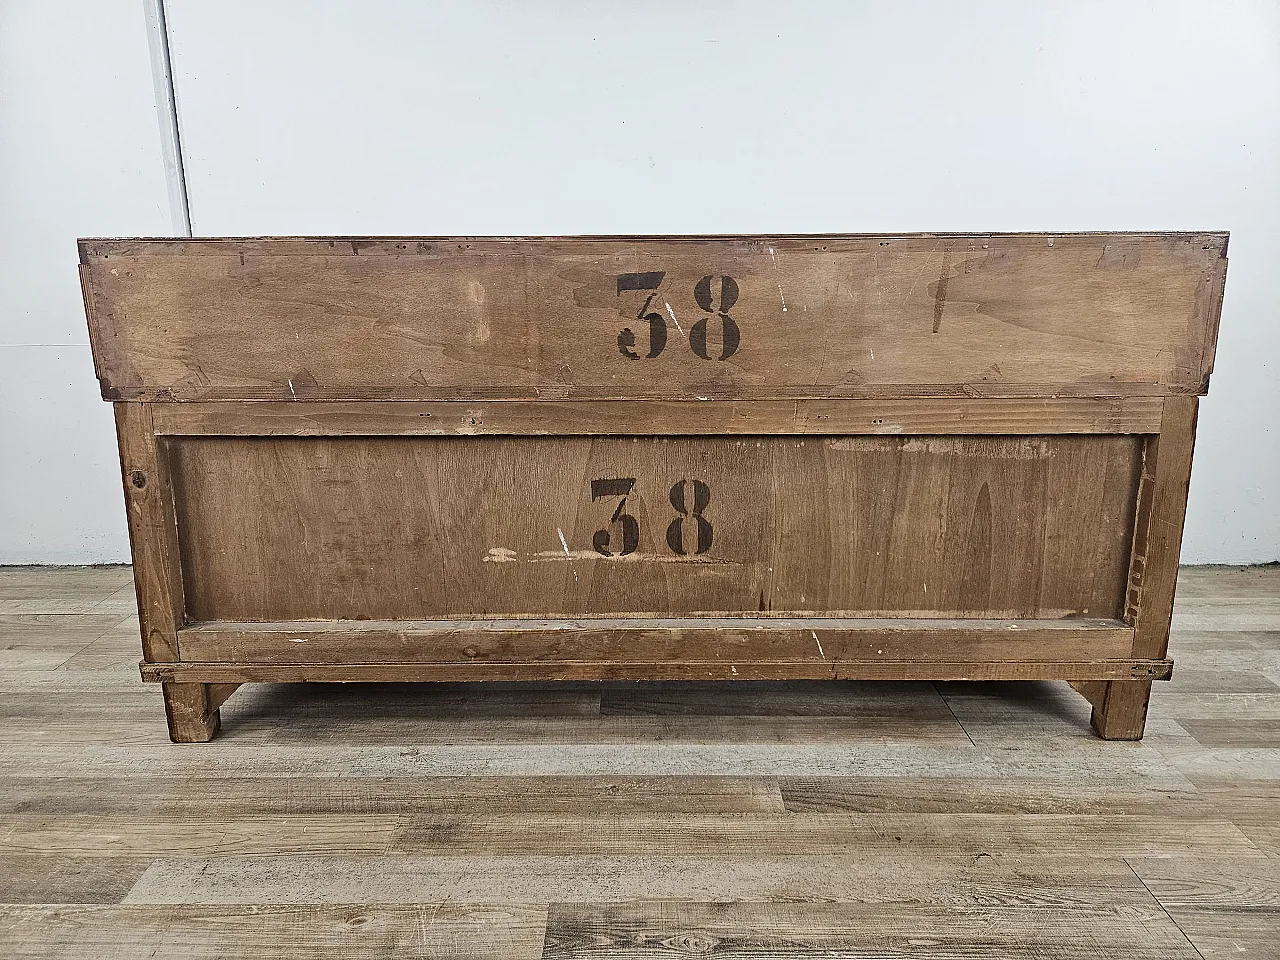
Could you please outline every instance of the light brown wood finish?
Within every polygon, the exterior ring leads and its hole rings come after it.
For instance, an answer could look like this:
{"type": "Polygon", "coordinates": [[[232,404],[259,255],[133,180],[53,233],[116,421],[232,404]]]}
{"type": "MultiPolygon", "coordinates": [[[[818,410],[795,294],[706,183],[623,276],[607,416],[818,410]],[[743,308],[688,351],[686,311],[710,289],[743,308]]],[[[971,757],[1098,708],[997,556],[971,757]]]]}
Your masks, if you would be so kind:
{"type": "Polygon", "coordinates": [[[0,956],[29,960],[158,957],[562,957],[673,955],[813,958],[819,956],[1138,958],[1275,958],[1280,914],[1280,767],[1275,732],[1280,722],[1280,568],[1183,570],[1170,648],[1180,669],[1154,700],[1144,741],[1109,745],[1087,737],[1088,705],[1062,683],[600,683],[457,685],[248,686],[226,702],[224,736],[202,751],[166,743],[158,698],[136,682],[137,619],[120,601],[121,571],[0,569],[0,637],[19,638],[35,660],[0,674],[0,956]]]}
{"type": "Polygon", "coordinates": [[[817,400],[708,402],[694,401],[403,401],[376,405],[360,402],[315,401],[309,403],[258,401],[154,404],[154,428],[159,436],[445,436],[500,435],[571,436],[575,435],[646,436],[661,433],[688,435],[922,435],[1153,434],[1160,430],[1164,401],[1157,397],[1049,397],[1030,399],[817,400]]]}
{"type": "Polygon", "coordinates": [[[1204,392],[1227,245],[1225,234],[985,234],[956,236],[512,239],[435,238],[202,241],[81,241],[87,308],[104,398],[143,400],[282,399],[771,399],[888,396],[1128,396],[1204,392]],[[710,316],[707,357],[721,357],[719,312],[726,302],[741,336],[727,360],[703,359],[691,348],[699,321],[710,316]],[[650,322],[653,314],[668,333],[663,351],[651,358],[650,322]],[[631,289],[622,275],[651,273],[652,288],[631,289]],[[723,293],[720,277],[733,278],[736,295],[723,293]],[[629,357],[618,339],[631,329],[629,357]],[[702,278],[711,278],[710,293],[696,291],[702,278]]]}
{"type": "Polygon", "coordinates": [[[1134,650],[1136,654],[1163,657],[1167,649],[1177,576],[1177,559],[1180,552],[1190,476],[1198,403],[1194,396],[1166,399],[1160,433],[1149,441],[1144,463],[1130,577],[1131,587],[1138,595],[1132,605],[1130,618],[1136,629],[1134,650]]]}
{"type": "Polygon", "coordinates": [[[240,683],[164,682],[163,693],[171,739],[176,743],[196,743],[210,741],[220,730],[219,706],[239,687],[240,683]]]}
{"type": "Polygon", "coordinates": [[[1122,614],[1141,443],[1132,436],[919,438],[506,438],[188,438],[173,442],[173,469],[189,620],[415,619],[536,616],[788,613],[797,615],[1014,618],[1117,617],[1122,614]],[[682,556],[670,547],[677,486],[683,488],[682,556]],[[695,483],[708,499],[702,512],[710,544],[700,555],[695,483]],[[626,555],[626,522],[617,513],[635,518],[635,551],[626,555]],[[626,485],[595,498],[597,484],[626,485]]]}
{"type": "MultiPolygon", "coordinates": [[[[1195,397],[1166,398],[1160,432],[1147,441],[1138,493],[1138,505],[1129,576],[1129,592],[1126,620],[1135,626],[1133,651],[1136,656],[1163,657],[1167,650],[1191,467],[1198,402],[1195,397]]],[[[1106,739],[1140,739],[1144,731],[1151,689],[1149,681],[1111,681],[1082,691],[1094,708],[1090,723],[1106,739]]]]}
{"type": "Polygon", "coordinates": [[[1140,738],[1152,680],[1168,677],[1167,641],[1197,402],[1211,371],[1226,266],[1224,233],[783,237],[139,240],[81,241],[81,277],[103,396],[116,400],[143,616],[145,677],[162,681],[174,740],[206,740],[218,730],[218,685],[253,680],[628,678],[1033,678],[1071,679],[1090,699],[1102,737],[1140,738]]]}
{"type": "Polygon", "coordinates": [[[736,618],[589,618],[566,620],[204,622],[183,629],[178,636],[183,661],[240,662],[250,660],[262,664],[344,664],[358,653],[376,662],[428,664],[582,660],[652,666],[702,660],[738,664],[749,673],[752,660],[794,660],[820,666],[850,666],[852,661],[937,661],[940,647],[973,661],[1056,660],[1066,648],[1082,660],[1128,659],[1133,641],[1133,629],[1117,620],[965,620],[755,616],[736,618]]]}
{"type": "Polygon", "coordinates": [[[383,661],[366,663],[351,661],[340,664],[273,664],[256,662],[201,662],[141,665],[143,680],[188,683],[301,682],[437,682],[581,680],[780,680],[807,679],[870,680],[929,680],[1132,679],[1168,679],[1173,671],[1171,660],[958,660],[944,659],[835,662],[757,659],[739,664],[723,660],[638,661],[640,662],[560,659],[546,661],[460,662],[436,663],[383,661]]]}
{"type": "Polygon", "coordinates": [[[185,604],[169,460],[154,432],[151,405],[124,403],[114,405],[132,554],[138,575],[135,580],[144,656],[151,661],[162,662],[178,659],[176,630],[184,621],[185,604]]]}

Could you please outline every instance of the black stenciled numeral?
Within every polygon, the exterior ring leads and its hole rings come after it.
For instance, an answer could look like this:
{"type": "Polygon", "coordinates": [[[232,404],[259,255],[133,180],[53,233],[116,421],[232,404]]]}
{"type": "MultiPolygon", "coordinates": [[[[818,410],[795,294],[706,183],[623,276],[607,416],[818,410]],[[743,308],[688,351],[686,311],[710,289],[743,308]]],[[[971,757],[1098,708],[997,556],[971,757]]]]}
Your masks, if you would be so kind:
{"type": "MultiPolygon", "coordinates": [[[[688,334],[690,349],[703,360],[727,360],[737,352],[740,344],[740,330],[729,312],[739,299],[739,288],[735,279],[726,275],[707,275],[694,286],[694,298],[699,307],[714,316],[700,318],[691,327],[688,334]],[[708,345],[708,324],[718,319],[720,323],[720,347],[718,356],[712,357],[708,345]]],[[[637,351],[637,333],[630,327],[623,328],[618,337],[618,349],[623,356],[635,360],[656,358],[665,349],[668,333],[666,319],[660,312],[648,310],[665,275],[664,271],[653,271],[617,275],[617,292],[619,296],[628,291],[651,291],[637,313],[637,319],[648,323],[648,351],[643,355],[637,351]]]]}
{"type": "Polygon", "coordinates": [[[592,540],[594,550],[605,556],[626,555],[632,553],[638,548],[639,538],[639,527],[636,519],[625,512],[626,498],[633,488],[636,482],[635,478],[606,478],[591,480],[591,498],[593,502],[603,499],[615,497],[620,498],[617,506],[610,519],[610,527],[596,531],[592,540]],[[620,550],[610,551],[612,540],[610,529],[614,523],[621,523],[622,543],[620,550]]]}
{"type": "MultiPolygon", "coordinates": [[[[656,295],[656,291],[665,276],[665,271],[648,272],[623,274],[617,276],[617,293],[620,297],[626,291],[652,291],[638,312],[637,319],[646,321],[649,326],[649,347],[645,357],[651,359],[660,355],[665,347],[667,338],[666,320],[659,312],[646,312],[656,295]]],[[[619,333],[618,346],[621,353],[630,359],[639,360],[642,356],[633,349],[636,345],[636,333],[628,326],[619,333]]]]}
{"type": "Polygon", "coordinates": [[[713,526],[702,514],[709,504],[711,497],[709,486],[701,481],[697,480],[690,481],[680,480],[671,487],[668,498],[673,507],[680,515],[669,524],[666,534],[667,543],[671,550],[678,555],[687,555],[684,543],[684,519],[696,519],[697,531],[695,554],[703,554],[711,548],[713,536],[713,526]],[[687,488],[691,484],[693,491],[693,501],[691,509],[687,501],[687,488]]]}
{"type": "MultiPolygon", "coordinates": [[[[713,277],[705,275],[694,287],[695,302],[705,311],[714,312],[721,322],[721,346],[718,360],[727,360],[737,351],[740,341],[740,333],[736,323],[728,312],[738,300],[739,289],[735,280],[728,276],[713,277]]],[[[713,317],[703,317],[692,326],[689,335],[691,350],[704,360],[712,359],[707,346],[708,323],[713,317]]]]}

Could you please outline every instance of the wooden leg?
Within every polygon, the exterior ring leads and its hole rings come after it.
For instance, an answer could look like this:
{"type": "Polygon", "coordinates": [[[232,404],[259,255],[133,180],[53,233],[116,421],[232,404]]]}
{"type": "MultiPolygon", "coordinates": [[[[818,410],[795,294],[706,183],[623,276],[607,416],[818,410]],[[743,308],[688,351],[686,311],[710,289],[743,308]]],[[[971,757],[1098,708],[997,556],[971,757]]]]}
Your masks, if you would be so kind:
{"type": "Polygon", "coordinates": [[[1091,721],[1093,727],[1100,737],[1109,740],[1140,740],[1143,736],[1152,681],[1146,680],[1120,680],[1116,681],[1090,681],[1072,682],[1071,686],[1089,701],[1093,707],[1091,721]]]}
{"type": "Polygon", "coordinates": [[[219,684],[164,682],[162,686],[170,736],[174,743],[189,743],[208,742],[218,733],[220,726],[220,707],[240,684],[219,684]]]}

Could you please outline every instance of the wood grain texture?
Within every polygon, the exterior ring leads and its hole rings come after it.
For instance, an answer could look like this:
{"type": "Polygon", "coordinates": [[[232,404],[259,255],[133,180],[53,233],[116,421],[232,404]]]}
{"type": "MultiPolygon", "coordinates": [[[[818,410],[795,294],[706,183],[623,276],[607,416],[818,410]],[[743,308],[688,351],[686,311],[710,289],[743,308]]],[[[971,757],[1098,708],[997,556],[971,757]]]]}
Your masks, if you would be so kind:
{"type": "MultiPolygon", "coordinates": [[[[1151,681],[1170,675],[1166,653],[1198,394],[1208,390],[1225,279],[1227,235],[1218,233],[525,238],[292,238],[80,241],[80,273],[97,375],[117,411],[148,679],[163,681],[172,739],[201,742],[217,732],[222,695],[244,680],[746,678],[1071,679],[1094,704],[1094,728],[1112,739],[1142,736],[1151,681]],[[752,616],[765,626],[672,625],[656,619],[752,616]],[[1008,631],[957,629],[955,620],[1026,621],[1008,631]],[[565,623],[483,626],[471,621],[551,617],[565,623]],[[898,619],[895,625],[835,623],[851,617],[898,619]],[[1064,633],[1043,625],[1061,618],[1081,621],[1064,633]],[[577,624],[576,618],[631,618],[632,622],[577,624]]],[[[67,668],[119,668],[118,656],[68,649],[67,668]]]]}
{"type": "Polygon", "coordinates": [[[739,663],[722,660],[641,661],[575,660],[479,662],[344,662],[339,664],[259,663],[255,661],[222,662],[141,663],[141,674],[144,681],[176,684],[270,682],[444,682],[587,680],[786,680],[815,679],[860,680],[997,680],[1168,679],[1172,672],[1171,660],[1041,660],[1023,661],[955,660],[940,658],[928,660],[853,660],[834,662],[818,660],[744,660],[739,663]]]}
{"type": "MultiPolygon", "coordinates": [[[[1010,777],[843,777],[782,778],[777,785],[785,810],[799,812],[1010,814],[1076,814],[1206,819],[1216,808],[1189,784],[1180,788],[1143,782],[1124,784],[1113,779],[1081,781],[1072,792],[1056,789],[1050,781],[1010,777]]],[[[1035,706],[1046,709],[1049,700],[1040,698],[1035,706]]],[[[971,720],[970,729],[979,726],[971,720]]]]}
{"type": "Polygon", "coordinates": [[[374,860],[366,857],[325,857],[322,871],[305,857],[169,859],[156,862],[131,891],[128,902],[158,904],[255,902],[280,905],[351,901],[387,903],[433,901],[450,895],[465,902],[477,898],[489,903],[626,903],[651,900],[657,890],[665,901],[773,903],[822,901],[876,903],[889,913],[906,904],[964,907],[993,906],[1036,906],[1046,911],[1152,902],[1137,876],[1119,858],[1023,858],[945,854],[908,847],[889,852],[861,851],[856,860],[841,854],[773,856],[725,852],[710,856],[688,855],[677,859],[642,855],[587,856],[539,855],[401,855],[374,860]]]}
{"type": "MultiPolygon", "coordinates": [[[[1148,439],[1143,454],[1142,476],[1138,484],[1137,507],[1130,563],[1125,619],[1135,625],[1134,656],[1164,657],[1167,651],[1177,582],[1179,558],[1191,470],[1198,402],[1195,397],[1173,397],[1165,399],[1160,432],[1148,439]]],[[[1105,739],[1138,740],[1144,735],[1150,693],[1150,682],[1099,683],[1080,690],[1093,706],[1091,725],[1105,739]]]]}
{"type": "Polygon", "coordinates": [[[352,957],[885,956],[943,958],[1275,958],[1280,901],[1280,752],[1265,738],[1280,718],[1280,690],[1273,681],[1280,631],[1260,628],[1280,604],[1277,570],[1184,569],[1171,648],[1180,674],[1153,699],[1143,742],[1102,744],[1087,732],[1088,704],[1064,684],[877,682],[251,685],[226,701],[227,731],[201,751],[166,743],[159,699],[129,670],[68,668],[67,650],[133,618],[93,614],[125,585],[121,570],[0,568],[0,598],[62,612],[0,615],[0,643],[32,657],[27,668],[0,672],[0,956],[20,958],[352,957]]]}
{"type": "Polygon", "coordinates": [[[118,903],[127,895],[147,868],[146,862],[126,857],[84,857],[41,854],[20,854],[0,853],[0,904],[95,903],[118,903]]]}
{"type": "MultiPolygon", "coordinates": [[[[359,777],[247,776],[229,771],[205,780],[197,792],[181,777],[149,778],[144,792],[121,790],[118,781],[103,776],[59,777],[53,780],[14,776],[0,779],[0,813],[5,815],[35,810],[51,816],[171,818],[197,820],[217,809],[222,820],[303,815],[446,815],[463,808],[483,807],[492,813],[521,814],[589,809],[603,813],[782,813],[784,801],[773,778],[676,776],[655,778],[639,776],[363,776],[359,777]]],[[[499,720],[501,714],[472,712],[470,703],[461,703],[449,725],[456,736],[473,716],[483,719],[491,737],[496,724],[506,731],[521,723],[550,727],[559,719],[549,710],[533,716],[539,703],[525,699],[525,709],[499,720]]],[[[399,711],[420,732],[440,723],[429,711],[399,711]]],[[[28,876],[35,870],[15,861],[9,877],[28,876]]],[[[903,710],[919,724],[920,710],[903,710]]],[[[634,736],[622,735],[619,742],[634,742],[634,736]]],[[[486,743],[484,736],[475,736],[476,746],[486,743]]],[[[587,716],[599,724],[598,713],[587,716]]],[[[84,861],[95,868],[101,861],[84,861]]],[[[1,898],[0,902],[23,902],[1,898]]]]}
{"type": "Polygon", "coordinates": [[[1050,958],[1100,958],[1120,955],[1141,960],[1201,960],[1193,947],[1168,921],[1157,903],[1116,912],[1107,908],[1060,910],[1046,919],[1038,908],[965,907],[904,905],[890,915],[873,904],[825,904],[651,903],[618,905],[553,904],[548,912],[545,960],[586,960],[593,957],[626,960],[666,956],[772,960],[778,958],[857,957],[909,957],[924,960],[962,960],[996,956],[1027,960],[1050,958]]]}
{"type": "Polygon", "coordinates": [[[1133,548],[1131,590],[1136,592],[1132,608],[1132,621],[1136,627],[1134,653],[1143,656],[1162,656],[1166,653],[1173,610],[1194,443],[1198,402],[1195,398],[1171,398],[1166,400],[1160,433],[1150,441],[1144,458],[1143,477],[1139,489],[1140,502],[1133,548]]]}
{"type": "Polygon", "coordinates": [[[559,815],[532,814],[520,820],[465,811],[448,819],[444,830],[438,817],[406,818],[398,824],[392,843],[399,852],[516,854],[551,848],[564,855],[637,854],[672,857],[752,852],[761,855],[835,855],[854,847],[870,853],[888,853],[908,843],[913,850],[963,851],[971,855],[1031,856],[1050,848],[1062,856],[1130,856],[1191,855],[1215,850],[1245,860],[1265,861],[1268,857],[1237,826],[1225,820],[1193,821],[1175,835],[1154,829],[1164,821],[1133,816],[1112,818],[1089,815],[1036,816],[951,814],[875,815],[798,813],[778,816],[681,814],[596,816],[590,813],[559,815]]]}
{"type": "Polygon", "coordinates": [[[1151,434],[1159,431],[1164,404],[1161,398],[1038,397],[1015,399],[826,400],[698,402],[680,401],[401,401],[395,403],[316,401],[305,404],[281,401],[211,401],[200,403],[154,405],[152,415],[157,436],[307,436],[638,435],[669,433],[685,435],[787,434],[816,435],[920,435],[1151,434]]]}
{"type": "Polygon", "coordinates": [[[166,713],[171,740],[176,743],[197,743],[210,741],[216,735],[220,727],[220,707],[241,684],[232,682],[211,684],[201,683],[165,683],[163,691],[166,713]]]}
{"type": "Polygon", "coordinates": [[[86,304],[97,372],[107,399],[695,399],[779,399],[875,396],[1131,396],[1204,392],[1217,322],[1226,234],[955,235],[951,236],[524,239],[81,240],[86,304]],[[719,314],[726,306],[740,334],[735,351],[726,351],[719,314]],[[656,321],[666,332],[665,347],[655,357],[650,331],[656,321]],[[619,279],[630,274],[662,275],[651,287],[619,279]],[[719,278],[733,277],[732,295],[719,278]]]}
{"type": "Polygon", "coordinates": [[[1117,620],[931,620],[749,618],[526,620],[212,622],[185,627],[179,635],[183,661],[251,662],[265,664],[342,664],[362,655],[372,662],[487,663],[580,660],[646,664],[706,660],[734,663],[767,660],[831,664],[854,660],[935,660],[943,648],[956,658],[997,661],[1058,659],[1065,648],[1081,659],[1126,659],[1132,644],[1132,629],[1117,620]]]}
{"type": "Polygon", "coordinates": [[[220,727],[219,706],[238,684],[174,683],[163,683],[163,693],[166,713],[171,740],[176,743],[203,743],[213,739],[220,727]]]}
{"type": "Polygon", "coordinates": [[[770,613],[921,617],[1049,618],[1122,615],[1141,441],[1134,436],[1050,436],[1046,437],[634,438],[182,438],[171,445],[189,620],[401,619],[632,614],[660,615],[770,613]],[[616,515],[634,516],[634,551],[626,555],[627,521],[616,515]],[[700,555],[699,501],[711,543],[700,555]],[[598,484],[627,486],[595,498],[598,484]]]}
{"type": "Polygon", "coordinates": [[[184,621],[183,579],[181,570],[169,459],[162,451],[154,432],[150,404],[119,403],[114,407],[132,556],[138,575],[135,581],[144,655],[151,661],[177,660],[176,630],[184,621]]]}
{"type": "Polygon", "coordinates": [[[318,956],[339,956],[346,960],[395,960],[428,957],[486,960],[497,957],[513,960],[536,960],[541,957],[545,909],[440,902],[402,906],[369,904],[271,908],[240,904],[217,907],[44,905],[0,906],[0,943],[6,944],[11,960],[58,958],[71,960],[219,960],[253,957],[281,960],[311,960],[318,956]]]}

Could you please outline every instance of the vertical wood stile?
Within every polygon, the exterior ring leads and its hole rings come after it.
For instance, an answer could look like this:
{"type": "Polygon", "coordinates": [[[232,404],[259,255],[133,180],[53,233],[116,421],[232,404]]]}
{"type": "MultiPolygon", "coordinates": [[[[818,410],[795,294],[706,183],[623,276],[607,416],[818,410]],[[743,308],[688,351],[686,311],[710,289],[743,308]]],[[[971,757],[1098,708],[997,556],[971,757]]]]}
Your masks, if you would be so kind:
{"type": "MultiPolygon", "coordinates": [[[[1167,652],[1193,452],[1198,400],[1196,396],[1174,396],[1165,399],[1160,433],[1148,439],[1140,483],[1125,618],[1134,628],[1133,657],[1163,658],[1167,652]]],[[[1143,734],[1151,686],[1147,679],[1081,685],[1076,688],[1093,704],[1093,727],[1106,739],[1140,739],[1143,734]]]]}
{"type": "Polygon", "coordinates": [[[114,406],[137,594],[144,658],[150,662],[178,661],[179,657],[177,631],[184,621],[183,591],[171,477],[166,459],[154,434],[150,404],[118,402],[114,406]]]}

